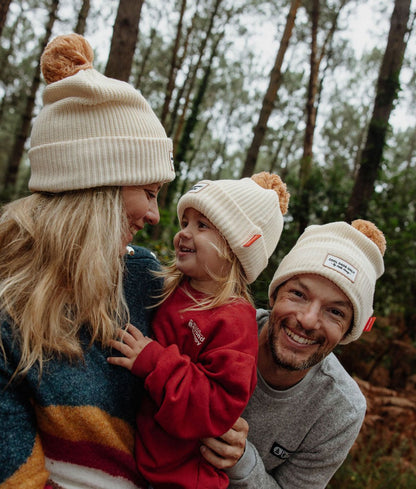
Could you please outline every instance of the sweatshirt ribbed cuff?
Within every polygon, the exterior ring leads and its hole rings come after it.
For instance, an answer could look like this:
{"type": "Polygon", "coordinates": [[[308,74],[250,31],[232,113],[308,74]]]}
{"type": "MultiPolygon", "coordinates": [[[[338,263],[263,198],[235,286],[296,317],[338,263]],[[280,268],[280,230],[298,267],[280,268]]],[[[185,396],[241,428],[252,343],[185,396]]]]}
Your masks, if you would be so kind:
{"type": "Polygon", "coordinates": [[[251,472],[254,468],[256,464],[256,454],[254,446],[247,440],[244,453],[238,462],[231,468],[226,470],[226,472],[231,482],[232,480],[236,481],[241,480],[247,477],[251,472]]]}

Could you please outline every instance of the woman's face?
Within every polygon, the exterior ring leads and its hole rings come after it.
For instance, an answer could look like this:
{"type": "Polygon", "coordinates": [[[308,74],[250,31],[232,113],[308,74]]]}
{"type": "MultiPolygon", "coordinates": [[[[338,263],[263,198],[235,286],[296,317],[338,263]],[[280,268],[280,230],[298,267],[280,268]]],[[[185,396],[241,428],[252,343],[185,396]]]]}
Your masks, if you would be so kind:
{"type": "Polygon", "coordinates": [[[160,219],[157,198],[159,192],[162,184],[158,183],[134,186],[126,186],[122,187],[122,198],[127,217],[128,225],[128,229],[122,243],[123,249],[131,242],[135,234],[144,227],[145,223],[153,225],[157,224],[160,219]]]}

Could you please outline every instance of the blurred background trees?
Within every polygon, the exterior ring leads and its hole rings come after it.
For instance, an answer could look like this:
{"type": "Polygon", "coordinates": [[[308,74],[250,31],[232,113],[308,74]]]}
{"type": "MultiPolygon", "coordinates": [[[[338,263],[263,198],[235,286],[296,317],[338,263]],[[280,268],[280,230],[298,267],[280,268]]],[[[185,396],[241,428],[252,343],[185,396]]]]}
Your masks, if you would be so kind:
{"type": "Polygon", "coordinates": [[[174,142],[177,179],[160,192],[161,218],[160,226],[137,237],[140,243],[155,249],[162,261],[167,260],[176,226],[176,203],[179,195],[201,178],[238,178],[264,170],[280,173],[292,196],[282,239],[267,268],[252,288],[258,306],[267,306],[267,285],[278,262],[307,225],[338,220],[369,219],[384,231],[387,239],[386,272],[377,287],[376,314],[386,317],[402,317],[407,341],[416,342],[416,177],[416,46],[413,26],[416,6],[411,0],[177,0],[173,2],[133,0],[13,0],[1,2],[0,19],[0,195],[2,203],[26,194],[30,171],[27,154],[31,122],[40,108],[43,83],[39,75],[39,57],[46,42],[56,35],[73,31],[86,35],[95,51],[95,68],[108,75],[128,81],[143,92],[174,142]]]}

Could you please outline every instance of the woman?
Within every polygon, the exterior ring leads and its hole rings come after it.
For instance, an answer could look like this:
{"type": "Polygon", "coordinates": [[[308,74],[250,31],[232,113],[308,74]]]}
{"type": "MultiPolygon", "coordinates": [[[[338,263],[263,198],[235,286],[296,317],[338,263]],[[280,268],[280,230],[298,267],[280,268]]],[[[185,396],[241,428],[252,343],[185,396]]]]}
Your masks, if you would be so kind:
{"type": "Polygon", "coordinates": [[[26,489],[61,488],[142,488],[133,457],[135,417],[140,401],[141,383],[123,369],[117,369],[106,361],[111,352],[109,345],[119,327],[128,320],[147,335],[150,316],[148,307],[159,286],[150,270],[157,268],[157,262],[150,252],[141,248],[126,246],[145,223],[156,224],[159,220],[157,195],[162,183],[173,180],[172,145],[159,121],[143,97],[127,83],[107,78],[92,68],[93,50],[81,35],[58,36],[47,46],[42,56],[42,72],[48,85],[43,96],[44,105],[33,126],[30,151],[31,173],[29,184],[32,195],[7,205],[3,210],[0,222],[0,303],[2,312],[0,366],[0,487],[26,489]]]}

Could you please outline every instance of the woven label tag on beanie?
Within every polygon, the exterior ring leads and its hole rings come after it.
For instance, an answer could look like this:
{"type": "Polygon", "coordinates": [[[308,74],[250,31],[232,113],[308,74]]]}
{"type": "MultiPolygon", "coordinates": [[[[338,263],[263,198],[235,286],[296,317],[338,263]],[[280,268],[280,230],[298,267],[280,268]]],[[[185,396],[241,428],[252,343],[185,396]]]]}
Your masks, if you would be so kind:
{"type": "Polygon", "coordinates": [[[333,255],[328,254],[323,264],[323,265],[340,273],[352,282],[354,283],[357,275],[358,274],[358,270],[350,264],[340,258],[333,255]]]}
{"type": "Polygon", "coordinates": [[[194,193],[198,192],[202,190],[209,185],[207,184],[209,183],[201,183],[193,186],[188,192],[190,193],[194,193]]]}

